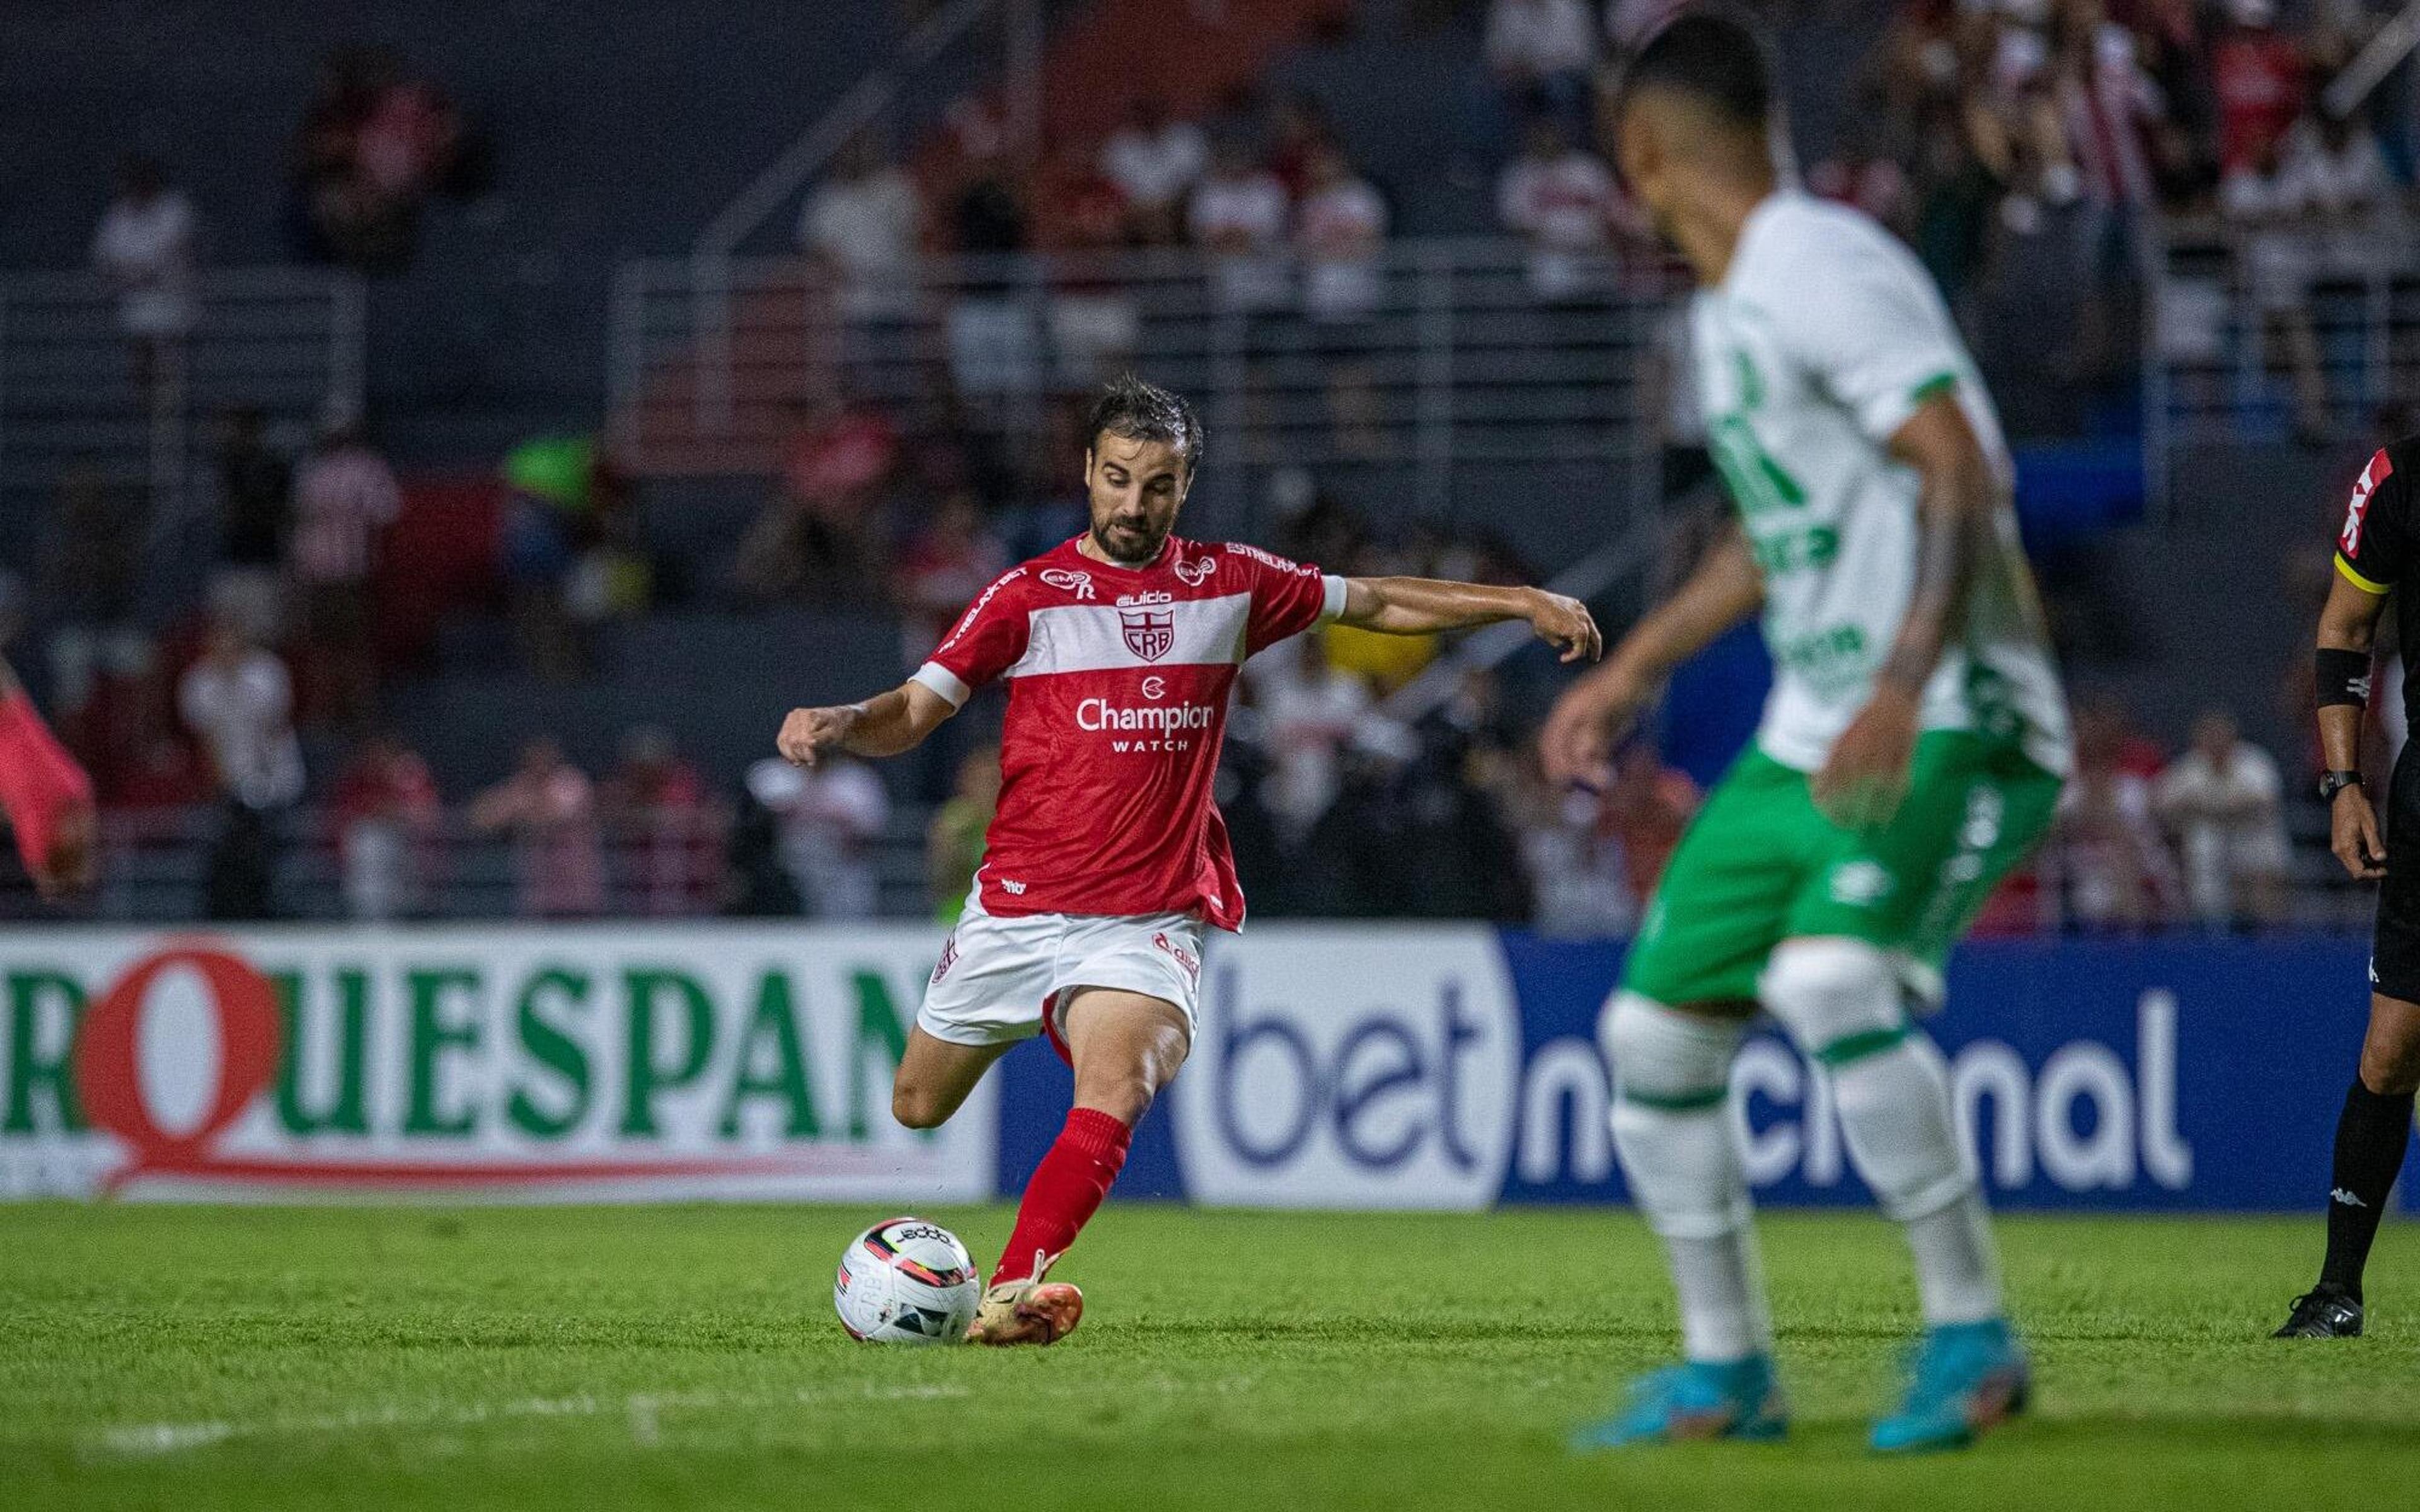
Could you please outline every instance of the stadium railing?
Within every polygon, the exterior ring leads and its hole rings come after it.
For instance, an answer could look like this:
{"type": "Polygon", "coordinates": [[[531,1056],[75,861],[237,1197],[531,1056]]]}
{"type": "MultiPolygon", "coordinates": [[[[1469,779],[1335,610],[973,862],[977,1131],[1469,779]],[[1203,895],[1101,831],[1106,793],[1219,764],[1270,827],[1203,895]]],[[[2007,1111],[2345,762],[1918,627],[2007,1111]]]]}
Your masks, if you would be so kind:
{"type": "MultiPolygon", "coordinates": [[[[269,914],[282,919],[328,920],[350,918],[478,920],[530,917],[522,860],[513,837],[478,832],[450,812],[430,828],[393,833],[378,904],[368,904],[356,878],[349,880],[339,825],[327,808],[307,805],[268,818],[269,914]]],[[[65,916],[117,922],[175,924],[208,917],[211,860],[228,824],[224,807],[206,805],[104,811],[101,823],[101,884],[90,897],[64,905],[65,916]]],[[[727,911],[731,819],[719,810],[660,810],[596,826],[602,904],[582,916],[628,919],[713,917],[727,911]]],[[[900,809],[867,851],[882,917],[915,918],[930,915],[924,867],[924,829],[930,811],[911,807],[900,809]]],[[[63,916],[36,903],[28,886],[0,882],[0,918],[63,916]]]]}
{"type": "Polygon", "coordinates": [[[194,279],[191,325],[179,335],[153,342],[150,376],[140,376],[133,339],[121,324],[119,295],[104,279],[91,272],[0,273],[0,544],[8,540],[5,521],[36,521],[66,474],[85,470],[107,485],[144,491],[156,555],[173,555],[188,531],[209,514],[208,459],[225,412],[243,406],[260,409],[267,424],[309,432],[334,412],[359,415],[364,394],[365,292],[361,277],[344,270],[274,266],[203,270],[194,279]]]}
{"type": "Polygon", "coordinates": [[[2295,376],[2297,327],[2306,323],[2324,391],[2326,429],[2335,436],[2366,436],[2383,404],[2420,390],[2420,262],[2411,253],[2404,218],[2390,208],[2356,223],[2320,220],[2248,228],[2205,218],[2170,224],[2152,253],[2153,298],[2146,301],[2148,360],[2143,363],[2146,480],[2154,518],[2175,518],[2165,484],[2178,449],[2283,440],[2296,430],[2295,376]]]}
{"type": "Polygon", "coordinates": [[[925,259],[884,291],[844,290],[807,259],[633,259],[620,268],[612,312],[612,408],[616,442],[636,471],[659,474],[770,474],[799,406],[827,397],[873,403],[911,423],[934,417],[954,395],[953,422],[1014,439],[1041,435],[1053,399],[1129,363],[1196,398],[1226,460],[1206,481],[1221,525],[1248,529],[1255,484],[1278,468],[1309,468],[1322,477],[1400,469],[1409,502],[1432,517],[1452,506],[1462,471],[1508,464],[1580,464],[1610,497],[1644,498],[1659,455],[1663,324],[1672,311],[1670,276],[1660,261],[1629,266],[1614,256],[1580,272],[1576,295],[1548,299],[1533,285],[1530,250],[1512,239],[1434,239],[1395,241],[1358,275],[1349,314],[1306,301],[1306,270],[1282,253],[1246,264],[1184,249],[925,259]]]}

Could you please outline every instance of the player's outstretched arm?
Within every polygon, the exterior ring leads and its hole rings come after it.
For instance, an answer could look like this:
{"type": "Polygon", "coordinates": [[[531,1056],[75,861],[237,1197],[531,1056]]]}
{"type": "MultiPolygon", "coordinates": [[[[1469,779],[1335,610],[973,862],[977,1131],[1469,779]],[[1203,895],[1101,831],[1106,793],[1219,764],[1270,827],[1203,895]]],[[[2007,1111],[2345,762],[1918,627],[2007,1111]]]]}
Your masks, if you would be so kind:
{"type": "Polygon", "coordinates": [[[1952,633],[1963,623],[1965,605],[1993,532],[1999,486],[1979,440],[1952,393],[1928,397],[1891,438],[1890,452],[1920,475],[1915,582],[1904,620],[1875,678],[1873,692],[1810,784],[1814,802],[1838,823],[1854,829],[1886,823],[1904,795],[1924,689],[1952,633]]]}
{"type": "Polygon", "coordinates": [[[786,760],[805,767],[814,767],[825,755],[836,749],[865,757],[886,757],[913,748],[956,711],[948,701],[920,683],[912,681],[862,702],[839,706],[793,709],[785,717],[777,738],[777,750],[786,760]]]}
{"type": "MultiPolygon", "coordinates": [[[[2321,613],[2317,635],[2317,715],[2325,768],[2331,772],[2359,772],[2364,711],[2369,689],[2376,625],[2387,600],[2385,594],[2369,593],[2337,573],[2321,613]]],[[[2383,876],[2385,853],[2373,806],[2363,787],[2356,784],[2341,787],[2330,799],[2333,852],[2353,877],[2372,881],[2383,876]]]]}
{"type": "Polygon", "coordinates": [[[1706,553],[1676,594],[1640,619],[1611,651],[1603,666],[1583,676],[1560,696],[1541,735],[1541,755],[1550,781],[1602,786],[1610,781],[1609,753],[1672,670],[1758,609],[1763,598],[1763,582],[1745,536],[1735,523],[1706,553]]]}
{"type": "Polygon", "coordinates": [[[1576,599],[1537,588],[1494,586],[1418,578],[1389,577],[1348,579],[1345,606],[1338,623],[1381,633],[1408,635],[1459,630],[1510,620],[1527,621],[1541,639],[1559,648],[1563,662],[1595,658],[1602,654],[1602,637],[1586,606],[1576,599]]]}

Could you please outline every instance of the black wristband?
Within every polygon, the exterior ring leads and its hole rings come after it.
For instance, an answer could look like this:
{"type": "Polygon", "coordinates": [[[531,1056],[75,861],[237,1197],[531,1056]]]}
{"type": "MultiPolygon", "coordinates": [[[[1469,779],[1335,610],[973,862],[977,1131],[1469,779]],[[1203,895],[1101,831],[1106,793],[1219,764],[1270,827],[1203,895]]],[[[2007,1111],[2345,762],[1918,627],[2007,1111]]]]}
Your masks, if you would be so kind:
{"type": "Polygon", "coordinates": [[[2315,654],[2317,705],[2321,708],[2339,705],[2366,707],[2370,693],[2372,660],[2369,653],[2320,646],[2315,654]]]}

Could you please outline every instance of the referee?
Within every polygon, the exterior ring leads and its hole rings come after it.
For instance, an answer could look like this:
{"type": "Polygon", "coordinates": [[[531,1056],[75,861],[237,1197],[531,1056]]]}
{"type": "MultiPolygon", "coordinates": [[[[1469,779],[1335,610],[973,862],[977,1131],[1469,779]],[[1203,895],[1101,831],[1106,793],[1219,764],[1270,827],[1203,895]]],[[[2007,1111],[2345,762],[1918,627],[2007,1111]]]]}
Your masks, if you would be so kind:
{"type": "Polygon", "coordinates": [[[2332,850],[2351,875],[2381,880],[2370,969],[2371,1010],[2356,1076],[2349,1089],[2335,1138],[2325,1257],[2317,1286],[2297,1300],[2276,1337],[2355,1336],[2364,1330],[2363,1273],[2412,1134],[2415,1088],[2420,1088],[2420,761],[2409,744],[2396,764],[2387,797],[2387,832],[2397,839],[2388,851],[2358,765],[2362,717],[2370,689],[2373,642],[2378,620],[2392,596],[2407,667],[2407,707],[2420,707],[2420,592],[2395,590],[2403,578],[2420,571],[2420,526],[2409,484],[2420,464],[2420,437],[2397,441],[2375,454],[2356,484],[2336,546],[2336,574],[2318,628],[2316,660],[2318,718],[2326,767],[2319,791],[2331,809],[2332,850]]]}

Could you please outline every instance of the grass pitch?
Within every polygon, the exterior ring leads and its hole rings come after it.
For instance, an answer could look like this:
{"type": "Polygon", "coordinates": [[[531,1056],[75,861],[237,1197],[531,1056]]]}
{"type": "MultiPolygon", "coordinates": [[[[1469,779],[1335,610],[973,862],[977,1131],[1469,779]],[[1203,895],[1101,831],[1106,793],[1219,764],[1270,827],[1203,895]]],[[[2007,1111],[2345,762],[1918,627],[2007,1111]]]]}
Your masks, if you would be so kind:
{"type": "MultiPolygon", "coordinates": [[[[2319,1222],[2013,1219],[2004,1228],[2011,1284],[2041,1377],[2036,1413],[1960,1457],[1880,1463],[1861,1439],[1916,1319],[1898,1235],[1867,1215],[1768,1217],[1763,1234],[1799,1426],[1787,1446],[1707,1445],[1575,1459],[1563,1433],[1676,1347],[1669,1302],[1652,1240],[1628,1212],[1520,1211],[1487,1216],[1238,1214],[1112,1205],[1062,1270],[1090,1300],[1082,1331],[1050,1350],[867,1348],[845,1338],[828,1304],[832,1262],[870,1209],[200,1209],[0,1205],[0,1507],[784,1506],[1121,1507],[1883,1506],[2376,1506],[2420,1466],[2420,1235],[2389,1227],[2369,1288],[2382,1309],[2365,1341],[2281,1343],[2262,1338],[2315,1264],[2319,1222]]],[[[985,1257],[1005,1239],[1008,1209],[935,1211],[985,1257]]]]}

